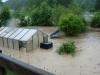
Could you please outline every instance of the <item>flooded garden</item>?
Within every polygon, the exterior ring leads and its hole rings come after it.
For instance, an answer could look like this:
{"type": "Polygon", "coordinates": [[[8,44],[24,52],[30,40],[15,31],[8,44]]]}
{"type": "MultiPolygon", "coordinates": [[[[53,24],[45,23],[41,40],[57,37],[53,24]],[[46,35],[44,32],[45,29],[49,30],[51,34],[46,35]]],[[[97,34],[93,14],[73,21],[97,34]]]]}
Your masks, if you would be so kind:
{"type": "MultiPolygon", "coordinates": [[[[82,33],[75,37],[70,37],[66,36],[61,33],[59,33],[60,38],[50,38],[48,35],[48,40],[51,42],[53,42],[53,47],[49,49],[45,49],[37,48],[32,51],[26,52],[26,50],[24,48],[19,51],[20,50],[15,50],[2,47],[0,47],[0,49],[4,52],[2,53],[13,58],[19,60],[28,64],[44,70],[52,73],[56,75],[99,75],[100,73],[100,59],[99,61],[100,53],[99,55],[100,51],[100,46],[99,48],[100,40],[100,30],[96,28],[97,29],[93,28],[89,28],[89,30],[88,32],[82,33]],[[68,54],[58,55],[56,51],[59,46],[64,42],[68,41],[71,40],[75,41],[76,47],[77,47],[76,52],[74,56],[74,58],[72,55],[68,54]]],[[[37,28],[42,31],[49,35],[54,31],[59,28],[55,27],[40,27],[36,26],[38,27],[30,27],[33,28],[37,28]]]]}
{"type": "MultiPolygon", "coordinates": [[[[100,75],[100,59],[99,61],[100,53],[100,46],[99,48],[100,42],[100,8],[97,7],[100,6],[100,1],[98,0],[84,0],[86,1],[78,0],[4,0],[0,0],[0,28],[1,26],[0,33],[0,49],[2,53],[8,57],[14,58],[11,60],[14,61],[14,59],[24,62],[23,64],[25,64],[29,66],[33,67],[33,69],[30,69],[36,72],[34,69],[34,67],[39,68],[37,72],[43,71],[52,73],[56,75],[100,75]],[[44,44],[48,44],[49,41],[50,48],[49,49],[45,49],[41,47],[41,43],[44,44]],[[62,53],[67,53],[65,54],[61,54],[60,56],[58,50],[62,53]],[[72,43],[68,42],[72,40],[72,43]]],[[[1,58],[0,68],[1,66],[5,69],[7,68],[8,71],[10,71],[14,72],[13,69],[11,70],[13,67],[16,72],[15,67],[11,66],[10,65],[11,68],[3,66],[3,62],[1,58]]],[[[27,70],[23,72],[25,72],[29,74],[30,75],[31,72],[27,72],[29,70],[27,70]]],[[[18,68],[18,73],[20,72],[19,70],[23,70],[18,68]]],[[[43,46],[47,48],[47,45],[43,46]]],[[[8,64],[12,65],[11,63],[8,64]]]]}

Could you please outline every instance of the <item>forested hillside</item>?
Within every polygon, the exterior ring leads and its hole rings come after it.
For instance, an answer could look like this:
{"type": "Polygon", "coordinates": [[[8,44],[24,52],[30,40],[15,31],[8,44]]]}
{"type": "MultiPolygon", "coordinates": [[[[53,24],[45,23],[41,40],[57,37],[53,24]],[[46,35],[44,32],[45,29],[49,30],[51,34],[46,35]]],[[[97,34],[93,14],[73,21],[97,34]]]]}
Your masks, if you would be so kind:
{"type": "Polygon", "coordinates": [[[94,9],[95,1],[97,0],[76,0],[79,5],[82,5],[84,2],[84,6],[85,4],[88,10],[93,10],[94,9]]]}
{"type": "Polygon", "coordinates": [[[4,3],[4,4],[10,7],[11,8],[16,8],[16,6],[20,7],[24,7],[28,5],[28,0],[9,0],[4,3]]]}
{"type": "MultiPolygon", "coordinates": [[[[26,6],[30,7],[34,5],[39,6],[40,6],[40,5],[43,1],[47,2],[48,5],[53,6],[55,4],[57,4],[58,6],[58,4],[68,7],[68,5],[74,0],[9,0],[4,3],[11,8],[13,8],[13,10],[16,6],[19,7],[26,7],[26,6]]],[[[92,10],[94,6],[95,2],[95,0],[75,0],[78,4],[80,8],[82,4],[86,6],[85,7],[88,9],[86,10],[91,9],[92,10]]]]}

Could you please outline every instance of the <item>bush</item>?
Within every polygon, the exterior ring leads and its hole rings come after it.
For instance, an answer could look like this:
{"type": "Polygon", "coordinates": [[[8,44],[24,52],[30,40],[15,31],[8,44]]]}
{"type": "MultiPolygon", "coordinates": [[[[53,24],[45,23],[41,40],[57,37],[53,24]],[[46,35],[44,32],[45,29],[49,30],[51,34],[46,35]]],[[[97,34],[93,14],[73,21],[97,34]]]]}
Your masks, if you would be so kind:
{"type": "Polygon", "coordinates": [[[50,18],[52,13],[51,8],[46,4],[48,3],[43,2],[40,7],[41,8],[37,8],[32,11],[30,17],[31,15],[32,23],[33,25],[46,26],[51,25],[51,23],[50,18]]]}
{"type": "Polygon", "coordinates": [[[81,15],[82,13],[77,3],[76,2],[72,2],[72,4],[71,2],[67,8],[62,5],[54,5],[52,9],[52,18],[51,16],[53,23],[54,21],[54,25],[58,25],[59,20],[60,16],[64,13],[65,14],[73,13],[77,15],[81,15]]]}
{"type": "Polygon", "coordinates": [[[6,25],[7,20],[10,18],[10,14],[9,9],[5,6],[3,6],[1,11],[0,12],[0,26],[5,25],[6,25]]]}
{"type": "Polygon", "coordinates": [[[25,47],[24,42],[20,41],[19,42],[19,48],[25,47]]]}
{"type": "Polygon", "coordinates": [[[99,27],[100,29],[100,12],[96,12],[94,15],[94,18],[93,16],[91,23],[89,24],[93,27],[99,27]]]}
{"type": "Polygon", "coordinates": [[[19,16],[20,24],[20,26],[29,26],[31,23],[31,19],[23,13],[22,12],[19,16]]]}
{"type": "Polygon", "coordinates": [[[67,35],[72,36],[76,35],[81,32],[85,29],[85,26],[81,17],[73,14],[67,14],[69,15],[63,14],[62,14],[59,20],[58,26],[61,31],[62,31],[67,35]]]}
{"type": "Polygon", "coordinates": [[[73,57],[76,51],[76,49],[75,42],[73,41],[69,41],[64,43],[57,49],[57,53],[61,55],[63,53],[72,54],[73,57]]]}

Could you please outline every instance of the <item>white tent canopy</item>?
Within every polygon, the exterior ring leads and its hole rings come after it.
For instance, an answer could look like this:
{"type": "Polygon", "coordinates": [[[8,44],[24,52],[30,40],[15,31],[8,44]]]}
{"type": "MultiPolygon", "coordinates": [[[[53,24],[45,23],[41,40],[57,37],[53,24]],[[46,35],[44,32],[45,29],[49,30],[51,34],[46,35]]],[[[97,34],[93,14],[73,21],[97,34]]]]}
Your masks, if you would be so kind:
{"type": "Polygon", "coordinates": [[[39,47],[40,43],[43,42],[47,42],[48,40],[48,35],[37,29],[22,28],[15,28],[5,27],[1,27],[0,30],[0,46],[2,46],[8,48],[19,50],[21,49],[19,48],[26,48],[26,51],[29,51],[34,49],[38,47],[39,47]]]}

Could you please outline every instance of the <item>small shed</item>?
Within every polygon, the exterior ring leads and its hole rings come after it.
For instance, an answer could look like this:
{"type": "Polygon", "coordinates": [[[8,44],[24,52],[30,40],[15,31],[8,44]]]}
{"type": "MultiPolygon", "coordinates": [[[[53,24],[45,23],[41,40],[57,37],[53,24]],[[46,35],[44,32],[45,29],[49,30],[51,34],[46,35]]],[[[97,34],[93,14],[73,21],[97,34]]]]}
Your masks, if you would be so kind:
{"type": "Polygon", "coordinates": [[[41,42],[48,42],[48,35],[41,31],[37,29],[34,29],[30,28],[32,29],[28,28],[15,28],[7,27],[3,27],[1,28],[0,29],[0,46],[1,46],[12,49],[19,50],[21,49],[19,48],[26,48],[26,51],[29,51],[34,50],[34,49],[39,47],[41,42]]]}

